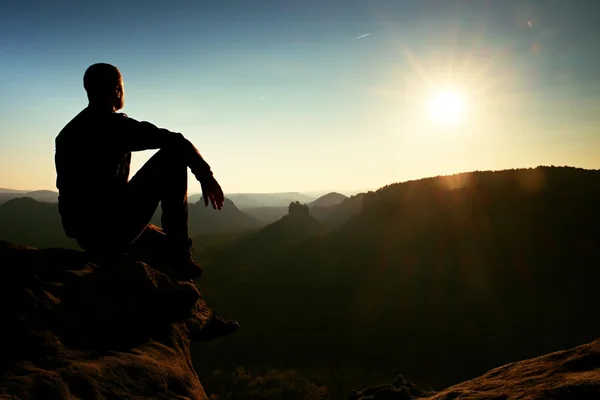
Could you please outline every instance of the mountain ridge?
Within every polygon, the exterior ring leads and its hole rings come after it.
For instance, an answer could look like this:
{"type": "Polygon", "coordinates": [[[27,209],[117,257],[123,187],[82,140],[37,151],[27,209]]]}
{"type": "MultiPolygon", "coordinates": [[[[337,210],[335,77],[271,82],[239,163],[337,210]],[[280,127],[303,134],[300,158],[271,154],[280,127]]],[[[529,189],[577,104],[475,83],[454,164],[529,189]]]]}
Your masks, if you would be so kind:
{"type": "Polygon", "coordinates": [[[600,171],[558,167],[541,167],[534,169],[466,173],[448,178],[433,177],[416,182],[399,183],[361,196],[362,210],[321,235],[309,236],[282,250],[273,243],[286,232],[278,230],[269,235],[249,234],[253,243],[243,255],[235,246],[220,248],[218,254],[205,249],[206,267],[212,271],[203,285],[207,294],[219,293],[218,307],[263,327],[273,339],[286,334],[287,341],[274,340],[268,344],[251,342],[259,333],[250,329],[232,341],[231,348],[213,347],[239,366],[251,362],[244,349],[253,345],[252,362],[259,358],[267,366],[280,361],[310,369],[327,359],[329,368],[359,368],[369,365],[380,371],[402,370],[420,386],[444,387],[483,373],[491,367],[576,345],[596,338],[600,323],[590,317],[600,305],[595,282],[600,278],[600,233],[596,228],[600,218],[600,171]],[[277,320],[257,312],[268,307],[277,320]],[[301,341],[306,336],[317,338],[308,346],[301,341]],[[234,296],[244,296],[243,303],[228,300],[234,296]],[[455,359],[465,361],[456,367],[455,359]],[[303,314],[302,323],[294,318],[303,314]]]}
{"type": "MultiPolygon", "coordinates": [[[[30,197],[16,197],[0,205],[0,239],[40,248],[57,247],[64,247],[72,249],[80,249],[75,240],[66,237],[62,225],[57,202],[40,202],[30,197]]],[[[230,200],[226,200],[224,209],[217,211],[213,210],[211,206],[205,207],[203,203],[190,204],[188,208],[189,218],[188,223],[190,235],[192,237],[207,233],[218,234],[223,233],[252,231],[260,228],[260,223],[237,208],[230,200]]],[[[160,227],[161,209],[159,206],[150,222],[160,227]]]]}
{"type": "Polygon", "coordinates": [[[326,194],[307,204],[310,207],[328,207],[340,204],[340,203],[349,198],[347,196],[337,192],[330,192],[326,194]]]}

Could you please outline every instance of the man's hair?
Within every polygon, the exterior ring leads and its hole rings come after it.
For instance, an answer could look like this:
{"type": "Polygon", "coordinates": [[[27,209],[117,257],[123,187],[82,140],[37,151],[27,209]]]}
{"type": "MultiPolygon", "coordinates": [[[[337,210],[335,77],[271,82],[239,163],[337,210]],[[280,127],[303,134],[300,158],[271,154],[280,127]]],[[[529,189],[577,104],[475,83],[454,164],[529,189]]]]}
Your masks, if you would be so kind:
{"type": "Polygon", "coordinates": [[[89,99],[91,101],[108,97],[114,94],[117,86],[122,83],[122,76],[118,68],[110,64],[104,63],[97,63],[90,66],[86,71],[83,78],[83,83],[89,99]]]}

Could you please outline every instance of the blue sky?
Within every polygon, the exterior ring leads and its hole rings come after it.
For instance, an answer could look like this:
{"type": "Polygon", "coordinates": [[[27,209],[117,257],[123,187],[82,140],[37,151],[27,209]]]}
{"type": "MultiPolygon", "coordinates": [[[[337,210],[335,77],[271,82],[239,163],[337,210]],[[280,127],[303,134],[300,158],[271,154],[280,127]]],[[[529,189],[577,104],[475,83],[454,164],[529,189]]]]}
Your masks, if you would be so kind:
{"type": "MultiPolygon", "coordinates": [[[[62,127],[88,103],[81,82],[86,67],[95,62],[108,62],[120,67],[125,81],[126,99],[124,113],[185,134],[203,153],[226,192],[257,192],[365,189],[414,178],[474,170],[497,169],[555,164],[599,169],[600,34],[595,26],[600,13],[600,3],[593,0],[513,1],[509,0],[217,1],[123,1],[109,5],[99,2],[22,0],[3,5],[0,24],[0,186],[21,189],[54,189],[54,139],[62,127]],[[432,99],[450,89],[464,100],[463,116],[449,125],[427,111],[432,99]]],[[[134,153],[133,173],[152,153],[134,153]]],[[[190,192],[200,188],[191,182],[190,192]]]]}

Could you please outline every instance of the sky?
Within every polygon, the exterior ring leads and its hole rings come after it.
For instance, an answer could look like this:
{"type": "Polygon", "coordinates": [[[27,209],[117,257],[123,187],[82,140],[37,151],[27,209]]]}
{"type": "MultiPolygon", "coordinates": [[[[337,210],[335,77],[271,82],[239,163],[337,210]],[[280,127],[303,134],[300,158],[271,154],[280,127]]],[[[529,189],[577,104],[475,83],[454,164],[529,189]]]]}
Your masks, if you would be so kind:
{"type": "MultiPolygon", "coordinates": [[[[26,190],[55,189],[54,140],[59,131],[88,104],[81,80],[88,65],[107,61],[121,69],[125,84],[125,114],[183,134],[195,144],[209,164],[226,193],[374,189],[394,182],[460,172],[555,165],[568,165],[592,169],[600,169],[600,30],[595,29],[600,12],[600,0],[515,1],[511,0],[289,0],[149,1],[3,0],[0,23],[0,187],[26,190]]],[[[132,175],[153,153],[147,151],[133,154],[132,175]]],[[[200,191],[199,185],[190,179],[190,192],[200,191]]]]}

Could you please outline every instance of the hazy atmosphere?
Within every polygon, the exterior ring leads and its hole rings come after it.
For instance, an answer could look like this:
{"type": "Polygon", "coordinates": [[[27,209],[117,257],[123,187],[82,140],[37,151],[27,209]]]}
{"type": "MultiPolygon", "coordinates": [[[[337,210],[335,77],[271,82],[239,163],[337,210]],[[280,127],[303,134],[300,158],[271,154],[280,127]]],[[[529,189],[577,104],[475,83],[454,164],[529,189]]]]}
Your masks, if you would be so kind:
{"type": "MultiPolygon", "coordinates": [[[[26,0],[4,4],[0,16],[0,187],[26,190],[54,189],[53,140],[60,129],[88,103],[81,83],[85,68],[96,61],[116,64],[124,75],[127,115],[185,134],[207,158],[226,193],[326,190],[363,190],[406,179],[458,172],[554,164],[598,168],[600,84],[597,19],[600,9],[598,1],[358,1],[125,1],[112,8],[96,2],[26,0]],[[435,110],[450,102],[453,116],[435,110]]],[[[133,156],[133,173],[150,155],[139,152],[133,156]]]]}
{"type": "Polygon", "coordinates": [[[600,400],[600,106],[600,0],[244,0],[182,1],[14,0],[0,6],[0,322],[0,399],[47,400],[182,400],[600,400]]]}

